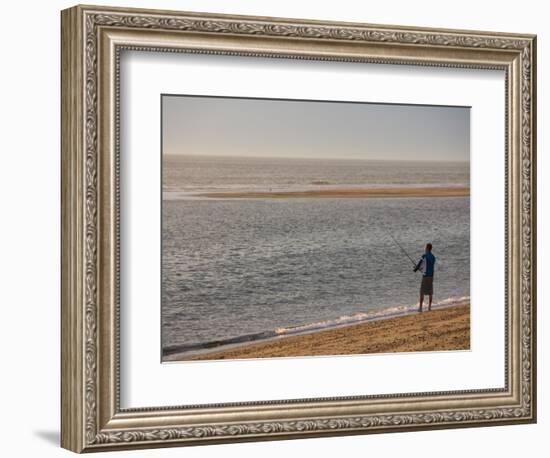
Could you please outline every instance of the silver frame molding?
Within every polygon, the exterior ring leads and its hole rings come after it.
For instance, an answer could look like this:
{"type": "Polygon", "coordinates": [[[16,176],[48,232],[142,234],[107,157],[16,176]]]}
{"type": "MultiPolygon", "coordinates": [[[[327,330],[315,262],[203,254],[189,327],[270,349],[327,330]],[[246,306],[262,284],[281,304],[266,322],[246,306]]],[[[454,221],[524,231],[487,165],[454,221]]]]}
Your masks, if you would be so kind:
{"type": "Polygon", "coordinates": [[[390,26],[86,6],[78,6],[62,11],[62,95],[61,104],[62,126],[62,293],[61,316],[61,446],[70,450],[84,452],[259,440],[266,440],[525,423],[536,422],[536,80],[536,37],[532,35],[390,26]],[[506,119],[506,186],[502,193],[506,203],[505,240],[506,271],[505,388],[497,389],[348,397],[132,409],[120,409],[119,358],[118,244],[119,240],[119,54],[126,49],[148,52],[176,52],[281,58],[504,70],[506,77],[506,119]]]}

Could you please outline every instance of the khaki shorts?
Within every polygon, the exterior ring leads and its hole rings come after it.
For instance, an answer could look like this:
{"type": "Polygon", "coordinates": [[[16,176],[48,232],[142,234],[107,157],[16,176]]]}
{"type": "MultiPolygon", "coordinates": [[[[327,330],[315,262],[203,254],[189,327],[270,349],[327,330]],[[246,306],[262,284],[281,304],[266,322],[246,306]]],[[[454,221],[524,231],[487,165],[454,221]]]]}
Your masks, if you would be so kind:
{"type": "Polygon", "coordinates": [[[420,290],[420,294],[425,295],[432,295],[433,293],[433,277],[422,277],[422,280],[420,290]]]}

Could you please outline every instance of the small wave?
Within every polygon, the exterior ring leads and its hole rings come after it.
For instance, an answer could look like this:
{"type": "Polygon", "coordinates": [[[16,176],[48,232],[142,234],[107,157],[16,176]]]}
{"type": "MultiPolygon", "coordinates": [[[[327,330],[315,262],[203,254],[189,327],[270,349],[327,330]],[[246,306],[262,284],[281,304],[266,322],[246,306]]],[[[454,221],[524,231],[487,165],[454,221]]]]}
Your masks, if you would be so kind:
{"type": "MultiPolygon", "coordinates": [[[[344,315],[334,319],[319,321],[297,326],[289,327],[283,327],[275,329],[275,333],[279,336],[300,334],[322,330],[331,329],[364,322],[377,320],[414,313],[418,308],[418,303],[414,304],[402,305],[365,312],[361,312],[351,315],[344,315]]],[[[469,296],[453,297],[432,304],[432,309],[443,308],[468,304],[470,300],[469,296]]]]}

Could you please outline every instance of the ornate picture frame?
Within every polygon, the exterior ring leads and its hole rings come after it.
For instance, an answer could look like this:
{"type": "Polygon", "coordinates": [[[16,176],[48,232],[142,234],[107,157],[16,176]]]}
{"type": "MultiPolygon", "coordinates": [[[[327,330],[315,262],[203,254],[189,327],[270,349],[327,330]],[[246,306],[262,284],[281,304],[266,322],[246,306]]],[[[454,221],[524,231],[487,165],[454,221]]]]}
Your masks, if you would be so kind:
{"type": "Polygon", "coordinates": [[[86,6],[76,6],[62,12],[62,113],[62,255],[61,358],[62,364],[61,447],[80,452],[232,442],[526,423],[536,422],[536,36],[530,35],[405,27],[86,6]],[[391,395],[308,398],[293,400],[126,409],[120,407],[119,296],[119,191],[120,55],[125,50],[219,55],[499,70],[505,71],[505,96],[506,204],[505,238],[506,272],[505,387],[451,392],[397,393],[391,395]]]}

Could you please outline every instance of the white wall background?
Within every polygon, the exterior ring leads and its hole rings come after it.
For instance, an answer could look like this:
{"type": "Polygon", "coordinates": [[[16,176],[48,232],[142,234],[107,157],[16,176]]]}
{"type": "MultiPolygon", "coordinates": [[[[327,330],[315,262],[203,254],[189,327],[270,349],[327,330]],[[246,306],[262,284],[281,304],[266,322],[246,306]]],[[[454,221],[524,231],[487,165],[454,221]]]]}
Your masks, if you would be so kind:
{"type": "MultiPolygon", "coordinates": [[[[2,5],[0,93],[0,314],[1,363],[0,392],[0,419],[3,456],[69,456],[69,452],[59,448],[59,304],[60,290],[59,235],[60,231],[59,178],[59,68],[60,34],[59,11],[74,3],[51,0],[47,2],[12,2],[2,5]]],[[[550,110],[550,96],[544,83],[550,79],[546,46],[550,36],[545,1],[464,1],[459,2],[419,1],[360,2],[352,0],[324,2],[282,0],[261,2],[248,0],[115,1],[94,0],[96,4],[126,6],[376,23],[534,33],[538,34],[538,123],[539,129],[538,156],[539,198],[538,202],[539,262],[538,322],[539,424],[483,428],[226,445],[180,449],[148,450],[118,453],[130,456],[185,456],[189,457],[305,455],[354,457],[368,455],[427,457],[444,455],[448,457],[476,456],[486,452],[498,457],[542,456],[548,443],[545,433],[550,432],[548,385],[548,339],[543,331],[550,328],[550,315],[544,310],[548,292],[543,282],[549,271],[550,244],[543,234],[548,231],[549,211],[543,207],[550,188],[543,181],[543,176],[550,176],[550,162],[544,153],[548,142],[544,130],[550,110]]]]}

